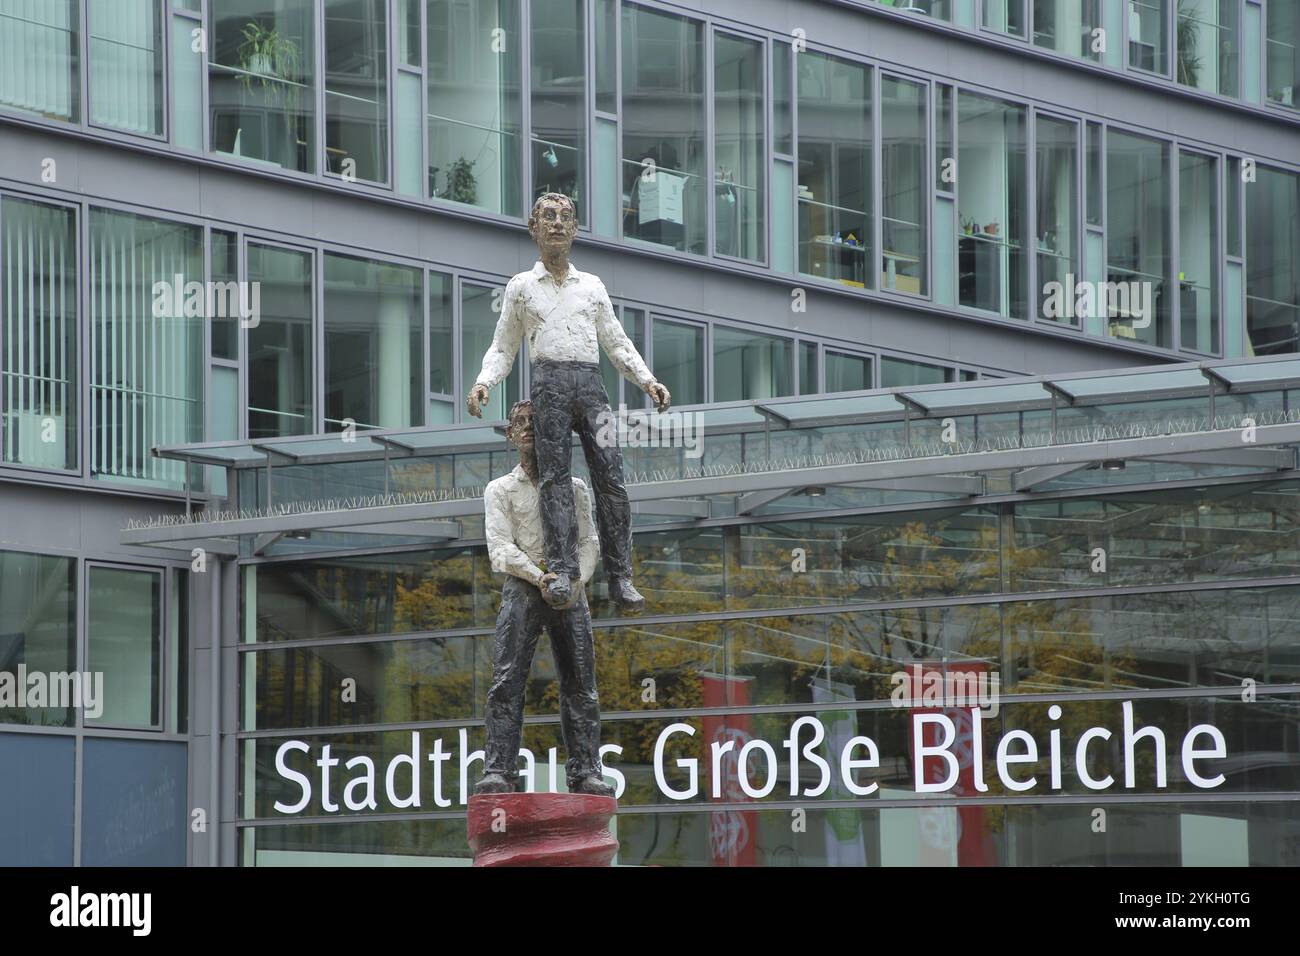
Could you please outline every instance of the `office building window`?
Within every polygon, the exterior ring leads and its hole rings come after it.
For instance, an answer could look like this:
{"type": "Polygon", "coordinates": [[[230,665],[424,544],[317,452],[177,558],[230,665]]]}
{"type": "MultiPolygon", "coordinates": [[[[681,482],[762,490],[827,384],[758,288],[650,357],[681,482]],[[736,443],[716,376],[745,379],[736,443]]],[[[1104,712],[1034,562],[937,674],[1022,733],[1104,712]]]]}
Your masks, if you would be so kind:
{"type": "Polygon", "coordinates": [[[820,390],[818,356],[818,347],[816,343],[801,341],[799,345],[799,370],[800,376],[799,395],[817,394],[820,390]]]}
{"type": "Polygon", "coordinates": [[[1300,108],[1300,4],[1283,0],[1268,3],[1265,41],[1266,83],[1267,98],[1271,101],[1292,108],[1300,108]]]}
{"type": "Polygon", "coordinates": [[[211,0],[209,7],[209,102],[212,149],[219,154],[241,158],[251,163],[310,173],[315,172],[315,64],[314,60],[315,0],[286,0],[269,8],[264,0],[211,0]]]}
{"type": "Polygon", "coordinates": [[[1300,196],[1300,175],[1258,166],[1257,182],[1245,186],[1247,220],[1246,236],[1247,356],[1300,352],[1300,196]]]}
{"type": "Polygon", "coordinates": [[[89,285],[90,329],[90,464],[93,477],[182,488],[186,479],[185,464],[152,456],[153,447],[203,440],[204,316],[217,307],[210,309],[204,279],[201,227],[103,210],[90,211],[89,285]]]}
{"type": "Polygon", "coordinates": [[[239,244],[236,234],[212,229],[209,248],[211,275],[215,289],[236,290],[232,300],[228,295],[226,307],[210,312],[212,357],[233,360],[238,360],[238,336],[240,308],[250,303],[241,299],[237,287],[228,284],[239,279],[239,244]]]}
{"type": "Polygon", "coordinates": [[[1102,142],[1103,132],[1101,124],[1089,122],[1086,126],[1086,216],[1088,225],[1101,227],[1103,223],[1104,198],[1102,185],[1103,153],[1102,142]]]}
{"type": "Polygon", "coordinates": [[[1218,238],[1218,161],[1215,157],[1179,150],[1179,258],[1178,269],[1180,345],[1182,349],[1216,354],[1220,348],[1219,298],[1216,266],[1221,260],[1218,238]]]}
{"type": "Polygon", "coordinates": [[[0,106],[28,111],[50,119],[76,121],[79,117],[79,13],[77,0],[0,0],[0,106]]]}
{"type": "Polygon", "coordinates": [[[706,254],[707,219],[705,112],[704,32],[702,23],[627,3],[622,6],[622,158],[623,236],[696,254],[706,254]]]}
{"type": "MultiPolygon", "coordinates": [[[[30,672],[69,672],[76,668],[77,601],[76,596],[76,561],[72,559],[0,550],[0,672],[15,676],[20,664],[30,672]]],[[[0,706],[0,723],[68,727],[74,724],[71,708],[0,706]]]]}
{"type": "Polygon", "coordinates": [[[1101,29],[1100,8],[1101,0],[1032,0],[1032,16],[1033,44],[1066,55],[1099,61],[1101,36],[1093,31],[1101,29]]]}
{"type": "Polygon", "coordinates": [[[938,191],[947,193],[953,191],[955,182],[955,171],[953,167],[955,160],[952,142],[953,108],[954,91],[952,86],[945,84],[936,84],[936,98],[935,187],[938,191]]]}
{"type": "Polygon", "coordinates": [[[429,390],[436,395],[455,396],[454,374],[452,276],[432,271],[429,275],[429,365],[430,371],[429,390]]]}
{"type": "Polygon", "coordinates": [[[93,673],[103,673],[103,708],[98,717],[85,714],[85,724],[152,729],[160,724],[162,675],[161,608],[161,573],[153,570],[137,570],[93,565],[88,568],[87,599],[87,667],[93,673]]]}
{"type": "Polygon", "coordinates": [[[426,13],[428,69],[428,172],[431,197],[473,206],[493,213],[520,216],[521,54],[519,0],[429,0],[426,13]]]}
{"type": "Polygon", "coordinates": [[[773,92],[773,149],[777,154],[790,155],[793,151],[793,80],[794,72],[792,43],[784,38],[772,40],[773,70],[772,86],[773,92]]]}
{"type": "Polygon", "coordinates": [[[1026,0],[983,0],[982,11],[982,23],[985,28],[1021,38],[1026,37],[1026,0]]]}
{"type": "Polygon", "coordinates": [[[1161,347],[1170,347],[1168,276],[1170,271],[1170,205],[1169,148],[1167,144],[1111,129],[1107,134],[1107,279],[1116,291],[1103,311],[1107,318],[1109,334],[1161,347]]]}
{"type": "Polygon", "coordinates": [[[0,203],[0,358],[0,461],[51,469],[76,469],[77,463],[79,356],[76,216],[69,209],[5,197],[0,203]]]}
{"type": "Polygon", "coordinates": [[[1239,0],[1178,0],[1176,34],[1176,80],[1181,84],[1228,96],[1236,96],[1239,58],[1238,18],[1239,0]]]}
{"type": "MultiPolygon", "coordinates": [[[[602,348],[600,359],[603,380],[611,407],[617,409],[621,402],[630,408],[641,408],[649,399],[634,384],[626,381],[615,369],[602,348]]],[[[643,357],[646,353],[645,340],[645,315],[643,310],[625,307],[621,307],[622,324],[630,339],[643,357]]],[[[675,393],[672,401],[677,402],[675,393]]],[[[621,309],[616,305],[616,312],[621,309]]]]}
{"type": "Polygon", "coordinates": [[[674,405],[694,405],[706,402],[704,381],[705,361],[704,330],[702,326],[673,322],[656,317],[652,326],[652,366],[657,379],[669,389],[674,405]]]}
{"type": "Polygon", "coordinates": [[[1075,283],[1081,276],[1076,240],[1078,229],[1077,189],[1078,183],[1078,127],[1076,123],[1039,116],[1036,120],[1036,254],[1038,293],[1038,316],[1073,325],[1080,323],[1073,307],[1066,309],[1059,308],[1066,300],[1074,297],[1075,283]]]}
{"type": "Polygon", "coordinates": [[[896,8],[904,12],[927,16],[946,21],[952,21],[951,6],[952,0],[879,0],[883,6],[896,8]]]}
{"type": "Polygon", "coordinates": [[[870,357],[826,349],[825,357],[826,392],[838,392],[872,389],[872,361],[870,357]]]}
{"type": "Polygon", "coordinates": [[[761,262],[764,257],[765,162],[767,154],[764,135],[764,96],[766,87],[763,43],[717,32],[714,39],[715,115],[715,250],[717,254],[761,262]]]}
{"type": "Polygon", "coordinates": [[[587,223],[585,126],[586,104],[586,41],[583,0],[534,0],[531,4],[531,156],[533,181],[531,202],[544,193],[553,192],[569,196],[576,204],[580,223],[587,223]]]}
{"type": "Polygon", "coordinates": [[[888,356],[881,356],[881,380],[880,387],[885,388],[938,384],[954,381],[954,370],[950,368],[888,356]]]}
{"type": "Polygon", "coordinates": [[[92,123],[140,133],[159,135],[163,132],[162,46],[160,8],[156,0],[89,0],[87,7],[89,34],[90,119],[92,123]]]}
{"type": "Polygon", "coordinates": [[[326,171],[343,176],[348,181],[357,180],[380,183],[388,182],[388,44],[386,0],[324,0],[325,51],[325,127],[326,171]]]}
{"type": "Polygon", "coordinates": [[[247,343],[248,353],[248,438],[255,439],[314,433],[315,427],[313,396],[313,260],[309,253],[251,243],[247,247],[248,279],[256,293],[253,317],[248,320],[247,343]]]}
{"type": "Polygon", "coordinates": [[[824,54],[808,51],[797,56],[798,202],[799,270],[803,274],[860,288],[868,287],[872,279],[867,264],[873,259],[871,68],[824,54]]]}
{"type": "Polygon", "coordinates": [[[881,77],[882,165],[882,236],[880,288],[926,295],[927,205],[927,89],[926,85],[889,77],[881,77]]]}
{"type": "Polygon", "coordinates": [[[324,258],[325,431],[374,428],[404,428],[423,424],[424,401],[422,283],[420,270],[331,254],[324,258]]]}
{"type": "MultiPolygon", "coordinates": [[[[462,388],[458,391],[465,394],[478,379],[483,357],[493,340],[499,313],[493,306],[494,298],[498,303],[502,290],[465,283],[462,287],[462,388]]],[[[511,371],[506,379],[492,388],[488,402],[483,408],[482,417],[484,421],[505,420],[512,405],[521,398],[521,367],[523,363],[517,352],[511,371]]]]}
{"type": "Polygon", "coordinates": [[[596,4],[595,13],[595,104],[597,110],[612,114],[617,112],[617,50],[618,0],[591,0],[596,4]]]}
{"type": "Polygon", "coordinates": [[[1168,74],[1167,28],[1169,20],[1169,0],[1128,0],[1127,9],[1128,22],[1129,62],[1130,67],[1164,75],[1168,74]]]}
{"type": "Polygon", "coordinates": [[[1028,279],[1027,224],[1026,120],[1024,107],[961,91],[958,97],[958,288],[960,305],[1024,319],[1028,279]]]}
{"type": "Polygon", "coordinates": [[[789,339],[747,332],[716,325],[713,330],[713,402],[761,399],[784,396],[792,393],[792,343],[789,339]]]}

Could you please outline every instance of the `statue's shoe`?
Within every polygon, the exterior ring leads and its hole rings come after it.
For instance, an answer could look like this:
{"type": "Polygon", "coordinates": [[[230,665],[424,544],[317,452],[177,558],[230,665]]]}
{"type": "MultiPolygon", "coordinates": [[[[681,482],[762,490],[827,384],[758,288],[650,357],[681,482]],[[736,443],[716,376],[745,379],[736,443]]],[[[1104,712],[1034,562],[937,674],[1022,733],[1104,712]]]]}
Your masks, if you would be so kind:
{"type": "Polygon", "coordinates": [[[614,788],[606,783],[600,776],[590,775],[575,781],[570,781],[568,790],[572,793],[578,793],[609,797],[613,797],[615,793],[614,788]]]}
{"type": "Polygon", "coordinates": [[[622,612],[631,613],[637,613],[643,610],[645,606],[645,599],[633,586],[630,578],[612,577],[609,580],[609,592],[611,600],[622,612]]]}
{"type": "Polygon", "coordinates": [[[473,791],[475,795],[495,793],[513,793],[515,789],[514,785],[501,774],[491,773],[485,775],[474,787],[473,791]]]}

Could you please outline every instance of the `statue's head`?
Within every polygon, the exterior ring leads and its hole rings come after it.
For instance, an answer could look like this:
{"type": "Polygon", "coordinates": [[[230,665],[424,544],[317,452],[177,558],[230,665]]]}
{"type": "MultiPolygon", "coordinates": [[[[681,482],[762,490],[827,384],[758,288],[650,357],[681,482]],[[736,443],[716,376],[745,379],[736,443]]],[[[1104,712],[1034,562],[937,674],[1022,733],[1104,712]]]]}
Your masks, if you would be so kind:
{"type": "Polygon", "coordinates": [[[514,403],[509,412],[506,434],[507,439],[523,454],[532,454],[534,446],[533,417],[533,407],[530,400],[525,399],[514,403]]]}
{"type": "Polygon", "coordinates": [[[568,196],[558,193],[545,193],[536,200],[527,223],[530,234],[542,252],[553,251],[567,252],[573,242],[578,230],[576,206],[568,196]]]}

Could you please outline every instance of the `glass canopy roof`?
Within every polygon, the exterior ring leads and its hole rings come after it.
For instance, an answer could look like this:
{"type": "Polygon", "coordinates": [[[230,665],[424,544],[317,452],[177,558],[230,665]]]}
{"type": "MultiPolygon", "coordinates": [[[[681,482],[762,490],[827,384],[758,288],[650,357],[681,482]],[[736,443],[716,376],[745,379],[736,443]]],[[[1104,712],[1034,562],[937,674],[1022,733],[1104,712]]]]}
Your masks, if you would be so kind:
{"type": "MultiPolygon", "coordinates": [[[[625,413],[638,438],[622,441],[628,490],[638,525],[724,520],[743,515],[806,514],[830,508],[901,508],[921,502],[967,503],[986,495],[1046,493],[1258,475],[1263,481],[1294,470],[1300,437],[1300,359],[1283,358],[1181,364],[785,398],[625,413]],[[1247,412],[1255,427],[1251,445],[1242,442],[1241,420],[1247,412]]],[[[160,457],[225,469],[225,481],[213,481],[207,469],[191,469],[191,478],[222,494],[194,488],[206,510],[134,524],[122,534],[125,543],[177,548],[195,540],[222,541],[243,555],[305,551],[304,534],[315,547],[371,548],[482,537],[482,486],[513,468],[517,458],[504,437],[504,422],[170,446],[153,450],[160,457]]],[[[582,454],[575,451],[575,474],[586,477],[582,454]]]]}

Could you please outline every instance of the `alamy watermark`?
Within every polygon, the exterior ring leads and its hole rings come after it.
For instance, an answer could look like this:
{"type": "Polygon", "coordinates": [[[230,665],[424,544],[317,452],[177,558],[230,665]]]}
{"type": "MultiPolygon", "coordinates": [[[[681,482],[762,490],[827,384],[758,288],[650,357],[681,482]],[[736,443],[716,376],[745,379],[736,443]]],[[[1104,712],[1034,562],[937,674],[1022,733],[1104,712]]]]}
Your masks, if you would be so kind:
{"type": "Polygon", "coordinates": [[[999,671],[988,671],[979,665],[942,663],[934,661],[913,662],[903,670],[894,672],[889,679],[893,688],[891,695],[892,706],[900,708],[958,708],[979,707],[987,717],[995,717],[999,710],[1001,680],[999,671]]]}
{"type": "Polygon", "coordinates": [[[702,413],[673,410],[652,415],[642,410],[629,412],[625,404],[620,404],[617,412],[607,409],[597,415],[596,444],[601,447],[666,448],[683,448],[687,458],[699,458],[703,455],[704,422],[702,413]]]}
{"type": "Polygon", "coordinates": [[[1043,286],[1042,315],[1047,318],[1090,318],[1133,319],[1132,329],[1149,328],[1154,312],[1152,283],[1145,281],[1111,282],[1076,281],[1076,276],[1067,273],[1063,282],[1053,280],[1043,286]]]}
{"type": "Polygon", "coordinates": [[[19,663],[16,672],[0,671],[0,708],[81,708],[86,718],[95,719],[101,716],[103,711],[103,672],[28,671],[25,664],[19,663]]]}
{"type": "Polygon", "coordinates": [[[253,329],[260,324],[260,281],[220,281],[201,282],[193,280],[186,282],[182,274],[177,274],[170,280],[159,280],[152,284],[152,314],[154,318],[197,318],[238,319],[243,327],[253,329]]]}

